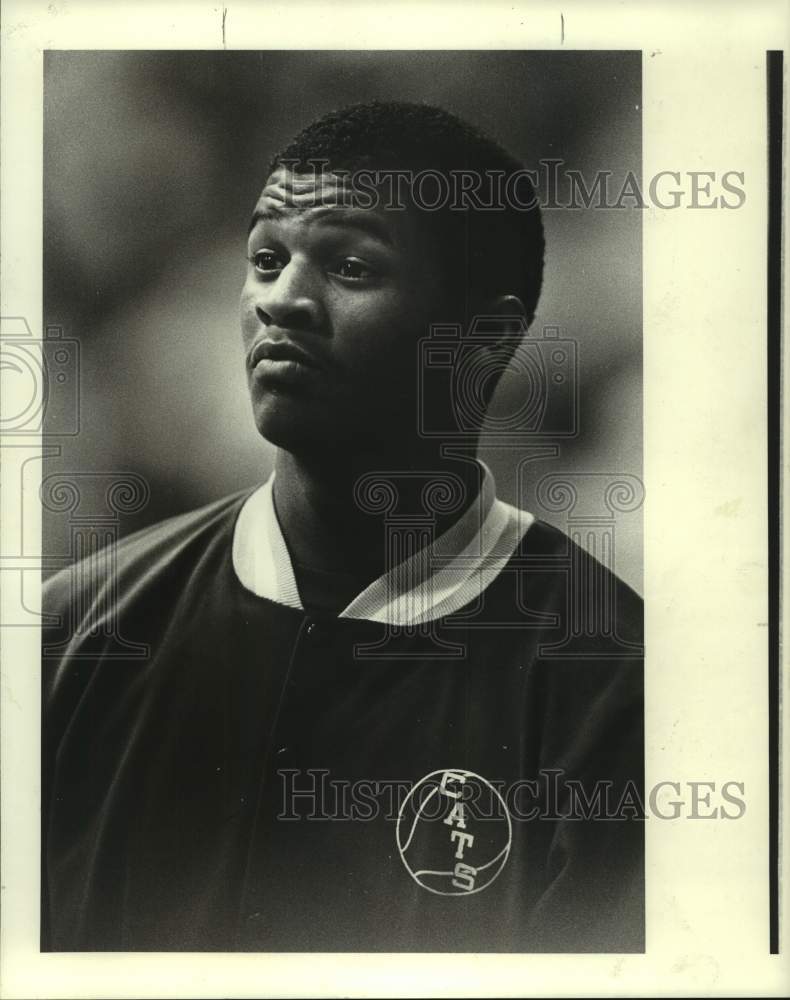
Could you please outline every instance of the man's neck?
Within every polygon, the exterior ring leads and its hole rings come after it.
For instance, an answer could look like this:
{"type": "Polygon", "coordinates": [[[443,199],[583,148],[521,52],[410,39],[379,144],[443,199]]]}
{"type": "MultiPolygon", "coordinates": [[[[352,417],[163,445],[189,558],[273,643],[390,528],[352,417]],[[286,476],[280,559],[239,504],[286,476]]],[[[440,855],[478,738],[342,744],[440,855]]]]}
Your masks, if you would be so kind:
{"type": "Polygon", "coordinates": [[[433,537],[439,537],[460,517],[478,495],[481,483],[480,466],[472,460],[439,456],[438,449],[434,452],[375,455],[355,455],[353,461],[311,460],[283,450],[277,453],[274,489],[275,507],[282,531],[292,557],[296,562],[320,571],[352,574],[368,584],[388,570],[387,563],[384,513],[374,513],[355,499],[355,487],[363,475],[378,473],[383,480],[389,478],[397,491],[396,507],[390,511],[400,518],[432,518],[433,537]],[[431,478],[453,476],[458,489],[458,503],[448,505],[451,509],[434,513],[426,508],[424,488],[431,478]],[[397,475],[406,471],[414,475],[397,475]]]}

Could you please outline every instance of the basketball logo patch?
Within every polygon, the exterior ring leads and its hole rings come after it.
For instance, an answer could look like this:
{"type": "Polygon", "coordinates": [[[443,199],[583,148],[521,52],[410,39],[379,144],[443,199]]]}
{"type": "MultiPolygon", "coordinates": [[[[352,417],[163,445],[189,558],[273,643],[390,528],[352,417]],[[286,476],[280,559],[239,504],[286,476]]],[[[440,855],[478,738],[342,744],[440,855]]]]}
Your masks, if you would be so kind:
{"type": "Polygon", "coordinates": [[[486,779],[475,773],[464,769],[442,769],[430,773],[414,785],[399,810],[396,832],[398,850],[408,872],[419,885],[433,893],[443,895],[471,895],[488,887],[501,872],[508,858],[512,840],[512,826],[507,806],[498,791],[486,779]]]}

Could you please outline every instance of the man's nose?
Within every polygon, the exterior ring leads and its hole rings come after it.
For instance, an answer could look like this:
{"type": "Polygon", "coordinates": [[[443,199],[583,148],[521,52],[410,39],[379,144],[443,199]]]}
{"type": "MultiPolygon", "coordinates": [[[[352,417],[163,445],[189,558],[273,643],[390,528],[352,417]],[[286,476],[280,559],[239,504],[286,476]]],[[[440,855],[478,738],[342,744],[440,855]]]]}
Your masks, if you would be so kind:
{"type": "Polygon", "coordinates": [[[280,272],[275,280],[259,284],[256,299],[256,312],[260,321],[266,326],[274,326],[292,329],[320,330],[324,321],[324,311],[320,293],[319,278],[308,265],[291,259],[280,272]]]}

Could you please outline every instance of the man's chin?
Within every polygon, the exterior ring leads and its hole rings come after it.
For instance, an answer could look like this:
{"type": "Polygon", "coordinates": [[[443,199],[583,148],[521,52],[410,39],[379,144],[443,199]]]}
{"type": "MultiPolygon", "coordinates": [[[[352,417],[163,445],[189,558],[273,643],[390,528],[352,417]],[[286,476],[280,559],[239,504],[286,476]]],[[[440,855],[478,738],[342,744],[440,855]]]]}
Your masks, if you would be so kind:
{"type": "Polygon", "coordinates": [[[404,433],[410,423],[402,416],[379,412],[364,414],[366,408],[360,404],[359,412],[350,412],[338,401],[317,400],[304,395],[268,394],[253,400],[253,413],[258,432],[270,443],[292,453],[324,459],[346,460],[353,454],[381,454],[382,458],[399,452],[408,453],[416,444],[412,434],[404,433]]]}
{"type": "Polygon", "coordinates": [[[262,437],[275,446],[294,453],[307,453],[352,448],[351,435],[345,433],[324,413],[313,412],[314,408],[303,400],[270,397],[253,405],[255,424],[262,437]]]}

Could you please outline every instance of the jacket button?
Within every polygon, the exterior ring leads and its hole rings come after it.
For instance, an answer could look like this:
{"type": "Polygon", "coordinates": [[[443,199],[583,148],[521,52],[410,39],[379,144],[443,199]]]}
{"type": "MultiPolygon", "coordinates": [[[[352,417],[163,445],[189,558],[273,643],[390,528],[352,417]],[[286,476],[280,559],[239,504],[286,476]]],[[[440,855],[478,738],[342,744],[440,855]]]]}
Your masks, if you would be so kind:
{"type": "Polygon", "coordinates": [[[308,619],[305,630],[305,634],[313,641],[318,641],[321,637],[324,630],[319,622],[311,619],[308,619]]]}

